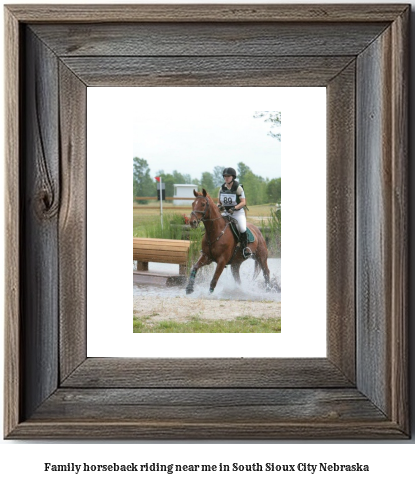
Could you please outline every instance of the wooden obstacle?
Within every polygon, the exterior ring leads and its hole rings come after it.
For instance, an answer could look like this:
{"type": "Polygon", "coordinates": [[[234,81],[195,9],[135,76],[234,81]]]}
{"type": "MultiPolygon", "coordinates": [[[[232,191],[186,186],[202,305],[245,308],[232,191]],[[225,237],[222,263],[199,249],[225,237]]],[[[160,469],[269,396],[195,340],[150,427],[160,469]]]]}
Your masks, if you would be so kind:
{"type": "Polygon", "coordinates": [[[186,273],[188,262],[188,257],[190,245],[190,241],[186,240],[163,239],[143,238],[133,238],[133,261],[137,261],[137,270],[133,272],[133,277],[135,282],[141,282],[156,283],[170,285],[184,282],[186,278],[186,273]],[[159,273],[149,272],[148,267],[148,262],[167,263],[179,264],[179,274],[174,276],[170,273],[157,272],[159,273]]]}

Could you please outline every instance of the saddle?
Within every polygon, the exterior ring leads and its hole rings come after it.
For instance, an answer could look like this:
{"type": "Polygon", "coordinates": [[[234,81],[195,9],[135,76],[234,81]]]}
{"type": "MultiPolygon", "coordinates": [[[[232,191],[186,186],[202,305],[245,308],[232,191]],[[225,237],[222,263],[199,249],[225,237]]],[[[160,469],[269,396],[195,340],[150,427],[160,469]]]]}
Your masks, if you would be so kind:
{"type": "MultiPolygon", "coordinates": [[[[229,215],[223,217],[228,220],[230,224],[230,227],[232,231],[238,242],[242,241],[241,240],[240,233],[238,229],[237,220],[229,215]]],[[[252,243],[255,242],[255,237],[249,228],[247,226],[247,239],[248,243],[252,243]]]]}

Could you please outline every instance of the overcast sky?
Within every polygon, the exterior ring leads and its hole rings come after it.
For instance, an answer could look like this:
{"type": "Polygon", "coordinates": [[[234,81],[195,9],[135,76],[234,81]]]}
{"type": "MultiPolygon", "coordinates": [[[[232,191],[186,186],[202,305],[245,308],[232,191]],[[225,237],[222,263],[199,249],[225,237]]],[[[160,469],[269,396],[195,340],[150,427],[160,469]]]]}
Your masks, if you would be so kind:
{"type": "Polygon", "coordinates": [[[147,160],[153,177],[159,169],[169,174],[176,170],[199,180],[203,171],[212,171],[215,166],[235,167],[240,162],[248,165],[255,174],[271,179],[281,177],[281,144],[277,139],[267,135],[272,125],[254,117],[255,111],[282,111],[279,101],[284,96],[280,89],[272,88],[242,88],[196,87],[152,88],[135,88],[131,100],[133,111],[133,155],[147,160]]]}

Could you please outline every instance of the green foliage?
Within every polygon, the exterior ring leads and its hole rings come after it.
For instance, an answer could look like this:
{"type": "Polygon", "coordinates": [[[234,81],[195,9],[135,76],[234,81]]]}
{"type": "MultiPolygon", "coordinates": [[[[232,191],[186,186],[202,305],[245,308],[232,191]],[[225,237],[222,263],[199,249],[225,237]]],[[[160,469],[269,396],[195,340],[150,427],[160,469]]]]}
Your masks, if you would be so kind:
{"type": "MultiPolygon", "coordinates": [[[[146,160],[138,157],[133,157],[133,197],[140,197],[151,196],[155,195],[156,186],[153,180],[150,175],[150,171],[149,166],[146,160]]],[[[145,204],[148,202],[145,200],[141,200],[137,202],[140,204],[145,204]]]]}
{"type": "Polygon", "coordinates": [[[262,218],[261,225],[261,231],[266,239],[267,241],[267,245],[270,255],[281,256],[281,206],[274,208],[270,208],[270,217],[266,220],[262,218]]]}
{"type": "Polygon", "coordinates": [[[208,172],[203,172],[202,175],[200,185],[200,190],[204,188],[211,196],[216,197],[216,193],[217,193],[212,174],[208,172]]]}
{"type": "Polygon", "coordinates": [[[245,182],[245,178],[248,172],[252,172],[249,166],[245,165],[243,162],[239,162],[237,166],[237,179],[239,182],[244,184],[245,182]]]}
{"type": "Polygon", "coordinates": [[[188,174],[184,174],[184,175],[174,169],[173,174],[167,173],[167,174],[162,170],[157,171],[157,176],[162,176],[162,181],[165,185],[165,193],[166,197],[174,197],[174,184],[191,184],[191,176],[188,174]]]}
{"type": "Polygon", "coordinates": [[[190,244],[188,262],[188,270],[189,274],[192,266],[196,263],[200,256],[200,252],[202,248],[202,240],[205,232],[204,225],[200,225],[194,229],[190,228],[189,234],[190,244]]]}
{"type": "Polygon", "coordinates": [[[159,216],[142,223],[141,229],[142,228],[140,237],[151,238],[174,239],[182,239],[184,220],[183,216],[178,214],[165,212],[163,215],[163,227],[161,224],[161,217],[159,216]]]}
{"type": "Polygon", "coordinates": [[[182,174],[179,172],[175,170],[174,170],[172,175],[175,181],[175,184],[191,184],[191,178],[190,174],[182,174]]]}
{"type": "Polygon", "coordinates": [[[278,130],[281,125],[281,112],[273,111],[267,111],[259,112],[261,111],[256,111],[253,118],[262,118],[267,123],[271,123],[271,129],[268,133],[268,135],[281,141],[281,134],[278,130]]]}
{"type": "Polygon", "coordinates": [[[172,174],[165,174],[163,170],[161,170],[157,172],[157,176],[161,176],[162,178],[162,183],[165,184],[165,196],[168,197],[173,197],[174,195],[174,188],[173,186],[176,182],[172,174]]]}
{"type": "Polygon", "coordinates": [[[267,192],[268,202],[281,204],[281,178],[277,178],[279,179],[273,179],[268,182],[267,187],[267,192]]]}
{"type": "MultiPolygon", "coordinates": [[[[239,182],[243,184],[248,206],[256,205],[260,205],[268,203],[273,204],[281,202],[281,178],[269,180],[255,174],[250,167],[240,161],[237,165],[237,178],[239,182]]],[[[224,167],[220,166],[215,166],[213,172],[203,172],[200,179],[191,179],[190,174],[182,174],[175,170],[172,174],[159,170],[157,175],[162,177],[162,181],[165,185],[165,191],[166,197],[174,197],[174,184],[188,184],[192,183],[198,185],[199,192],[204,188],[213,198],[217,197],[219,188],[223,182],[222,172],[224,167]]],[[[146,160],[135,157],[133,160],[134,164],[133,169],[133,197],[156,196],[156,182],[151,178],[149,165],[146,160]]],[[[149,203],[147,201],[138,201],[139,204],[149,203]]]]}
{"type": "Polygon", "coordinates": [[[238,180],[243,186],[247,201],[248,208],[252,205],[260,205],[268,203],[273,204],[281,202],[281,178],[269,180],[254,174],[250,167],[241,162],[238,165],[238,180]]]}
{"type": "Polygon", "coordinates": [[[150,317],[141,317],[140,319],[133,316],[133,332],[136,333],[281,333],[281,318],[261,318],[246,316],[242,316],[232,320],[211,320],[201,319],[196,315],[189,320],[184,322],[170,321],[162,321],[156,322],[150,317]]]}
{"type": "Polygon", "coordinates": [[[259,177],[249,170],[244,177],[243,184],[244,190],[247,200],[248,208],[250,204],[251,205],[257,205],[267,203],[267,198],[266,191],[267,183],[262,179],[264,178],[259,177]]]}

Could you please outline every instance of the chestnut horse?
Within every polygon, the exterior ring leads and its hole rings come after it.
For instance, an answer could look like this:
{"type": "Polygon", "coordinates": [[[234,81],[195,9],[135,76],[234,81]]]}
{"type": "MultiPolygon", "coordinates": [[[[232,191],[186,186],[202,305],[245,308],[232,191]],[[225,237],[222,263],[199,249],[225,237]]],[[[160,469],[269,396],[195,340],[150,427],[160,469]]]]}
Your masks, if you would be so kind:
{"type": "MultiPolygon", "coordinates": [[[[201,256],[192,268],[186,290],[186,294],[194,292],[194,282],[198,269],[213,262],[217,263],[216,269],[210,284],[210,293],[214,291],[221,273],[227,264],[231,265],[232,274],[236,282],[241,284],[239,269],[244,260],[241,247],[237,246],[238,242],[231,229],[229,220],[222,216],[219,209],[204,188],[202,193],[194,191],[195,199],[192,205],[192,211],[190,215],[190,226],[195,229],[200,222],[204,223],[206,232],[202,240],[202,247],[201,256]]],[[[255,264],[254,279],[261,269],[264,275],[266,287],[269,287],[270,274],[267,263],[268,252],[265,240],[260,231],[255,225],[249,223],[247,226],[255,236],[255,241],[249,244],[255,264]]]]}

